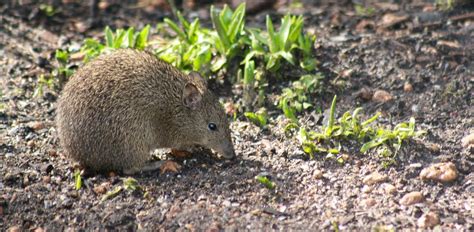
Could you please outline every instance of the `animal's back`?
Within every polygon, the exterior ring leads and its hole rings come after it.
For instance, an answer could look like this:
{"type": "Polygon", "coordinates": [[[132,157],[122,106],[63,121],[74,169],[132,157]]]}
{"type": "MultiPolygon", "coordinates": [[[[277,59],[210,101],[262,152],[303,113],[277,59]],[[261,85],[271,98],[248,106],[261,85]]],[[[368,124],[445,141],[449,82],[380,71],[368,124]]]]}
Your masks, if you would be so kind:
{"type": "Polygon", "coordinates": [[[152,124],[155,111],[164,107],[158,107],[171,99],[176,83],[184,82],[183,77],[167,64],[159,60],[151,54],[132,50],[124,49],[96,59],[87,64],[76,72],[66,85],[58,102],[57,111],[57,124],[61,144],[66,154],[77,160],[83,165],[97,171],[118,170],[139,166],[147,160],[156,136],[155,125],[152,124]]]}

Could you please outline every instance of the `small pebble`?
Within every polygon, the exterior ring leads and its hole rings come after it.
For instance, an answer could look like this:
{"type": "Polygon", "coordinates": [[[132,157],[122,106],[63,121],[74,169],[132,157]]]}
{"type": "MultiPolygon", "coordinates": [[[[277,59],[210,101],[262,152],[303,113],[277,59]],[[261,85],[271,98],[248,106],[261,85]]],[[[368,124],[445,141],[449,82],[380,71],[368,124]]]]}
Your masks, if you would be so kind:
{"type": "Polygon", "coordinates": [[[472,145],[474,145],[474,133],[472,133],[464,137],[461,141],[463,147],[468,147],[472,145]]]}
{"type": "Polygon", "coordinates": [[[313,173],[313,178],[318,179],[324,178],[323,177],[323,172],[320,170],[315,170],[313,173]]]}
{"type": "Polygon", "coordinates": [[[407,92],[411,92],[413,91],[413,87],[411,83],[407,82],[406,82],[403,87],[404,91],[407,92]]]}
{"type": "Polygon", "coordinates": [[[395,194],[397,192],[397,188],[394,185],[390,184],[388,184],[388,183],[384,185],[384,189],[385,193],[390,194],[395,194]]]}
{"type": "Polygon", "coordinates": [[[39,227],[36,228],[32,231],[37,232],[44,232],[45,230],[43,228],[39,227]]]}
{"type": "Polygon", "coordinates": [[[11,226],[13,227],[9,227],[7,230],[7,232],[20,232],[21,230],[19,226],[11,226]]]}
{"type": "Polygon", "coordinates": [[[428,212],[420,217],[417,221],[417,223],[418,227],[425,228],[431,228],[439,224],[440,222],[439,215],[433,212],[428,212]]]}
{"type": "Polygon", "coordinates": [[[35,146],[35,141],[33,140],[31,140],[27,142],[27,146],[32,148],[33,147],[35,146]]]}
{"type": "Polygon", "coordinates": [[[372,198],[368,198],[363,200],[362,199],[361,204],[367,208],[369,208],[375,205],[376,203],[376,201],[372,198]]]}
{"type": "Polygon", "coordinates": [[[446,162],[448,163],[440,163],[434,164],[429,167],[423,169],[420,173],[420,178],[425,181],[430,180],[431,180],[444,183],[448,183],[453,181],[457,178],[458,174],[457,168],[456,168],[455,164],[451,162],[446,162]]]}
{"type": "Polygon", "coordinates": [[[43,176],[42,179],[43,183],[47,184],[51,182],[51,177],[49,176],[43,176]]]}
{"type": "Polygon", "coordinates": [[[408,206],[411,205],[422,202],[424,199],[424,198],[421,192],[415,191],[413,192],[412,192],[405,194],[402,198],[399,203],[402,205],[408,206]]]}
{"type": "Polygon", "coordinates": [[[393,99],[393,96],[388,92],[384,90],[376,90],[372,98],[373,101],[383,103],[387,102],[393,99]]]}
{"type": "Polygon", "coordinates": [[[373,172],[364,178],[362,182],[367,185],[372,185],[378,183],[383,182],[387,180],[387,177],[384,175],[377,172],[373,172]]]}
{"type": "Polygon", "coordinates": [[[93,189],[94,192],[100,195],[105,194],[107,191],[106,187],[102,185],[98,185],[100,186],[95,186],[93,189]]]}
{"type": "Polygon", "coordinates": [[[364,185],[361,190],[363,193],[369,193],[373,191],[373,187],[366,185],[364,185]]]}
{"type": "Polygon", "coordinates": [[[51,150],[48,150],[48,155],[52,157],[56,157],[57,155],[57,151],[53,149],[49,149],[51,150]]]}
{"type": "Polygon", "coordinates": [[[45,124],[43,122],[37,121],[35,122],[33,122],[29,124],[29,127],[33,129],[35,131],[37,131],[45,128],[45,124]]]}

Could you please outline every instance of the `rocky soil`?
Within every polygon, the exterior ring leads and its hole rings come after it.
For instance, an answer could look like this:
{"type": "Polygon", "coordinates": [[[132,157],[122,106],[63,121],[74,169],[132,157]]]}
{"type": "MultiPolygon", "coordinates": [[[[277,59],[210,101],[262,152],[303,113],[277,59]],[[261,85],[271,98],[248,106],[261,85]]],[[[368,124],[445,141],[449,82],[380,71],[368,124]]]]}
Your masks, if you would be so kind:
{"type": "MultiPolygon", "coordinates": [[[[362,106],[367,116],[379,111],[383,114],[382,125],[391,126],[415,116],[417,128],[428,131],[426,135],[407,144],[400,152],[395,165],[384,169],[377,155],[348,154],[344,165],[318,156],[312,160],[302,151],[296,139],[288,139],[282,131],[283,118],[273,113],[270,128],[264,132],[241,117],[232,123],[233,135],[238,160],[224,162],[205,152],[197,152],[191,159],[177,160],[183,167],[179,173],[145,173],[133,176],[138,181],[138,188],[134,191],[123,188],[127,176],[113,174],[92,176],[84,179],[81,190],[75,190],[74,163],[65,158],[59,146],[54,124],[55,104],[60,89],[47,90],[37,97],[33,97],[39,76],[48,73],[54,68],[53,56],[55,49],[80,42],[86,37],[100,36],[105,25],[115,27],[153,25],[169,13],[159,6],[137,6],[134,2],[103,1],[100,12],[91,28],[87,3],[62,3],[61,12],[51,17],[42,14],[36,1],[13,1],[0,7],[0,230],[69,231],[100,229],[167,231],[274,230],[391,230],[439,229],[451,231],[474,231],[474,134],[474,110],[472,106],[474,78],[474,5],[465,4],[450,11],[439,11],[428,1],[404,1],[400,4],[372,3],[376,13],[367,17],[357,13],[352,4],[316,3],[305,1],[303,8],[289,8],[287,3],[269,6],[249,17],[252,24],[264,26],[265,14],[276,16],[289,12],[305,15],[305,30],[318,34],[315,53],[325,78],[325,91],[315,103],[327,110],[334,94],[338,95],[338,113],[362,106]],[[257,175],[265,175],[276,183],[276,188],[271,190],[254,180],[257,175]],[[103,198],[114,189],[116,193],[113,197],[103,198]]],[[[207,4],[186,10],[189,16],[209,20],[207,4]]],[[[317,112],[308,112],[302,117],[307,124],[317,124],[320,117],[317,112]]]]}

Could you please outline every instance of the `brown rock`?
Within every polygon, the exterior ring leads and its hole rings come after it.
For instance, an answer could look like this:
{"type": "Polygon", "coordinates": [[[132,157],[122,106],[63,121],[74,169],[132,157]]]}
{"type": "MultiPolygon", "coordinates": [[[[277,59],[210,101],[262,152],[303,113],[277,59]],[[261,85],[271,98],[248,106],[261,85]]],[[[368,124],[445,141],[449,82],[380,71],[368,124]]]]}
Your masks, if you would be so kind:
{"type": "Polygon", "coordinates": [[[387,102],[393,99],[393,96],[388,92],[384,90],[376,90],[372,98],[372,100],[376,102],[380,102],[382,103],[387,102]]]}
{"type": "Polygon", "coordinates": [[[474,145],[474,133],[472,133],[464,137],[461,141],[463,147],[468,147],[472,145],[474,145]]]}
{"type": "Polygon", "coordinates": [[[423,169],[420,173],[420,178],[425,181],[430,180],[432,180],[444,183],[448,183],[453,181],[457,178],[458,174],[455,164],[451,162],[446,162],[448,163],[440,163],[434,164],[429,167],[423,169]]]}
{"type": "Polygon", "coordinates": [[[35,141],[33,140],[31,140],[27,142],[27,146],[30,147],[34,147],[35,145],[35,141]]]}
{"type": "Polygon", "coordinates": [[[363,183],[367,185],[371,185],[382,182],[386,181],[387,177],[386,176],[381,174],[377,172],[374,172],[367,176],[363,179],[363,183]]]}
{"type": "Polygon", "coordinates": [[[51,177],[49,176],[44,176],[42,177],[43,183],[47,184],[51,182],[51,177]]]}
{"type": "Polygon", "coordinates": [[[369,198],[365,199],[361,201],[361,205],[366,206],[364,207],[369,208],[373,206],[377,203],[373,198],[369,198]]]}
{"type": "Polygon", "coordinates": [[[323,178],[323,172],[320,170],[316,170],[313,172],[313,176],[315,179],[319,179],[323,178]]]}
{"type": "Polygon", "coordinates": [[[41,130],[41,129],[45,128],[45,124],[43,122],[37,121],[35,122],[33,122],[29,124],[29,127],[33,129],[35,131],[41,130]]]}
{"type": "Polygon", "coordinates": [[[108,182],[104,182],[99,185],[94,187],[93,190],[95,193],[100,194],[105,194],[110,187],[112,185],[108,182]]]}
{"type": "Polygon", "coordinates": [[[57,151],[53,149],[49,149],[51,150],[48,150],[48,155],[52,157],[56,157],[57,155],[57,151]]]}
{"type": "Polygon", "coordinates": [[[39,227],[36,228],[32,231],[37,232],[44,232],[45,230],[43,228],[39,227]]]}
{"type": "Polygon", "coordinates": [[[370,88],[366,87],[361,88],[356,94],[357,96],[358,97],[364,100],[371,100],[373,96],[373,92],[370,88]]]}
{"type": "Polygon", "coordinates": [[[395,194],[397,192],[397,188],[394,185],[390,184],[386,183],[388,184],[385,184],[384,189],[385,193],[390,194],[395,194]]]}
{"type": "Polygon", "coordinates": [[[12,226],[8,228],[7,231],[8,232],[20,232],[21,230],[22,229],[18,226],[12,226]]]}
{"type": "Polygon", "coordinates": [[[403,88],[405,92],[412,92],[413,90],[413,85],[411,83],[408,82],[404,83],[404,84],[403,88]]]}
{"type": "Polygon", "coordinates": [[[428,212],[420,217],[417,221],[417,223],[418,227],[425,228],[431,228],[439,224],[440,222],[439,215],[433,212],[428,212]]]}
{"type": "Polygon", "coordinates": [[[107,188],[106,190],[105,186],[101,185],[97,186],[96,185],[93,189],[94,192],[101,195],[102,194],[106,193],[107,192],[107,188]]]}
{"type": "Polygon", "coordinates": [[[416,192],[411,192],[404,195],[400,201],[399,203],[402,205],[408,206],[414,204],[422,202],[424,199],[423,195],[421,192],[415,191],[416,192]]]}

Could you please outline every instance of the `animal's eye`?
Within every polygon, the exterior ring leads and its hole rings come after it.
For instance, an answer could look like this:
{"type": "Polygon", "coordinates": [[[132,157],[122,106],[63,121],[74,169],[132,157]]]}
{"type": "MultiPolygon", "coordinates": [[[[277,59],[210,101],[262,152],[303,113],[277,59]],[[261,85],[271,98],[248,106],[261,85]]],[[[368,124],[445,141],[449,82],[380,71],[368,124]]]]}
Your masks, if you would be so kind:
{"type": "Polygon", "coordinates": [[[211,123],[208,124],[208,129],[212,131],[216,131],[217,129],[217,125],[216,124],[211,122],[211,123]]]}

